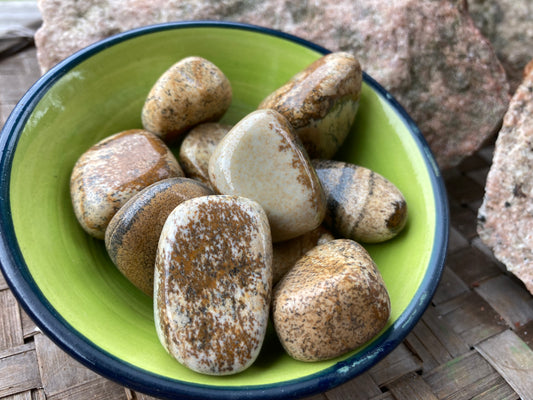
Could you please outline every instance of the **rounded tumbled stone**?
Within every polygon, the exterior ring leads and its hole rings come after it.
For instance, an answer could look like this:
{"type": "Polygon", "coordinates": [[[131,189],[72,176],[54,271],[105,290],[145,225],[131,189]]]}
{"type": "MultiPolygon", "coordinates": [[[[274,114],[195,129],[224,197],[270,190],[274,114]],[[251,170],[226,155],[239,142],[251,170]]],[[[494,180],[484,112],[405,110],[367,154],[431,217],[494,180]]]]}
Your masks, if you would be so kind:
{"type": "Polygon", "coordinates": [[[125,203],[112,218],[105,232],[105,243],[107,251],[111,259],[124,276],[147,295],[153,296],[155,259],[160,235],[164,224],[169,214],[182,202],[192,198],[213,194],[212,190],[196,180],[181,177],[166,179],[155,183],[142,190],[125,203]]]}
{"type": "Polygon", "coordinates": [[[176,159],[168,147],[155,135],[144,130],[134,129],[117,133],[100,141],[83,153],[76,163],[71,174],[70,183],[70,190],[73,207],[78,221],[87,233],[99,239],[104,239],[106,228],[113,215],[134,195],[151,184],[164,179],[183,176],[183,172],[176,159]]]}
{"type": "Polygon", "coordinates": [[[371,257],[361,245],[349,239],[337,239],[316,247],[306,253],[273,289],[272,313],[275,329],[283,347],[291,357],[301,361],[317,361],[335,358],[364,344],[375,336],[386,324],[390,315],[390,299],[382,277],[371,257]]]}
{"type": "Polygon", "coordinates": [[[272,232],[272,238],[275,242],[294,238],[319,226],[324,218],[326,203],[323,191],[317,176],[306,153],[287,120],[280,114],[273,110],[257,110],[244,117],[223,138],[212,154],[209,165],[209,175],[211,183],[217,193],[243,196],[254,200],[261,204],[267,214],[272,232]]]}
{"type": "Polygon", "coordinates": [[[187,133],[180,147],[179,157],[179,161],[187,177],[196,179],[208,185],[212,185],[209,180],[208,167],[210,158],[214,150],[220,141],[227,133],[231,129],[231,125],[216,123],[204,123],[197,126],[187,133]]]}
{"type": "Polygon", "coordinates": [[[290,79],[287,83],[266,97],[259,105],[260,109],[270,108],[279,112],[287,118],[302,142],[310,157],[328,159],[332,157],[340,147],[349,133],[357,114],[362,85],[362,70],[358,61],[352,54],[345,52],[334,52],[320,58],[290,79]]]}
{"type": "Polygon", "coordinates": [[[344,162],[331,160],[313,160],[313,165],[319,178],[327,198],[327,210],[324,223],[340,236],[360,242],[375,243],[386,241],[396,236],[405,226],[408,218],[407,203],[401,191],[391,182],[379,174],[367,168],[344,162]]]}
{"type": "Polygon", "coordinates": [[[192,56],[183,59],[173,65],[161,75],[148,94],[141,112],[143,127],[161,137],[166,142],[174,142],[181,135],[196,125],[205,122],[218,121],[224,114],[232,103],[232,91],[230,82],[221,70],[211,62],[201,57],[192,56]]]}
{"type": "Polygon", "coordinates": [[[177,206],[169,216],[162,230],[156,260],[154,294],[154,312],[157,334],[164,348],[179,362],[197,372],[213,375],[225,375],[237,373],[249,367],[255,360],[261,348],[267,328],[271,294],[271,281],[272,245],[267,217],[260,205],[255,201],[236,196],[205,196],[185,201],[177,206]]]}

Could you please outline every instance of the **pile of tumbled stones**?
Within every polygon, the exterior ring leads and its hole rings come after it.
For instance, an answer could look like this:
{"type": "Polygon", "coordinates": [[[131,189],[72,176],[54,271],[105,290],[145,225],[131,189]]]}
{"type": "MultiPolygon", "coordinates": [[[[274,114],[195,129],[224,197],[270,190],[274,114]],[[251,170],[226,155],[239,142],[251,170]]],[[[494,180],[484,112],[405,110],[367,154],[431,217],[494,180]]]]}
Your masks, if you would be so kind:
{"type": "Polygon", "coordinates": [[[215,375],[235,374],[252,365],[261,349],[270,315],[280,342],[291,357],[304,361],[332,359],[360,346],[375,336],[388,323],[391,299],[375,263],[359,242],[374,243],[391,239],[404,228],[407,217],[407,205],[401,192],[388,180],[367,168],[331,159],[348,134],[358,111],[362,77],[361,66],[353,55],[340,51],[320,58],[265,99],[256,109],[231,127],[218,122],[230,106],[233,94],[229,80],[217,66],[201,57],[188,57],[172,65],[157,81],[147,96],[142,112],[143,129],[133,129],[114,134],[91,147],[77,160],[71,175],[70,190],[76,217],[87,233],[105,241],[107,252],[118,269],[138,288],[153,298],[155,326],[161,344],[176,360],[196,372],[215,375]],[[180,142],[179,163],[168,146],[180,142]]]}

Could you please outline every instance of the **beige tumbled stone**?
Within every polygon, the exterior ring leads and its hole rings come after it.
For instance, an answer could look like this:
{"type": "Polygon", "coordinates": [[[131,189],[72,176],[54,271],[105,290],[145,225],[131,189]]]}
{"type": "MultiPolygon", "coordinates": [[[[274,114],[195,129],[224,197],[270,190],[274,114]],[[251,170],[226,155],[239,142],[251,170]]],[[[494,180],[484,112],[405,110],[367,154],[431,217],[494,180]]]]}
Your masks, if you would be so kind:
{"type": "Polygon", "coordinates": [[[276,332],[284,348],[292,358],[303,361],[317,361],[335,358],[364,344],[375,336],[386,324],[390,315],[390,299],[384,282],[374,262],[366,250],[360,244],[348,239],[337,239],[316,247],[305,254],[274,288],[272,308],[272,315],[276,332]]]}
{"type": "Polygon", "coordinates": [[[319,226],[325,214],[326,201],[321,185],[308,157],[287,120],[280,114],[273,110],[266,109],[252,112],[239,121],[223,138],[212,154],[209,165],[209,175],[211,183],[217,193],[242,196],[255,200],[264,208],[269,220],[273,241],[287,240],[303,234],[319,226]]]}
{"type": "Polygon", "coordinates": [[[214,150],[220,141],[231,128],[231,125],[216,123],[204,123],[197,126],[187,133],[180,147],[179,157],[179,161],[187,177],[196,179],[210,186],[208,170],[209,162],[211,156],[214,150]]]}
{"type": "Polygon", "coordinates": [[[205,122],[218,121],[231,105],[232,91],[230,82],[221,70],[211,62],[201,57],[191,56],[181,60],[164,72],[151,89],[142,108],[142,122],[144,128],[158,135],[166,142],[174,142],[183,134],[198,124],[205,122]]]}
{"type": "Polygon", "coordinates": [[[163,346],[176,360],[196,372],[212,375],[225,375],[237,373],[249,367],[255,360],[261,348],[267,328],[271,294],[271,278],[272,244],[266,214],[257,202],[237,196],[205,196],[185,201],[176,207],[169,216],[163,228],[159,242],[156,263],[154,293],[154,312],[156,331],[163,346]]]}

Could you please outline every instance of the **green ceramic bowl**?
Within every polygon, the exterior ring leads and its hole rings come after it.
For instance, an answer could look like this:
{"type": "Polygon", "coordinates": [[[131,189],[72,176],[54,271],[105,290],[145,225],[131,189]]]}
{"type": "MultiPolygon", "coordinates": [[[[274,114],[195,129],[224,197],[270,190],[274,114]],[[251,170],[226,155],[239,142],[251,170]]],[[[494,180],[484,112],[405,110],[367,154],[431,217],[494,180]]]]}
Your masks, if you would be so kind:
{"type": "Polygon", "coordinates": [[[285,354],[272,329],[268,331],[262,351],[252,367],[234,376],[215,377],[193,373],[170,357],[159,343],[154,326],[152,300],[128,282],[108,259],[103,242],[88,236],[77,223],[69,197],[69,178],[74,163],[82,153],[99,140],[118,131],[141,127],[141,109],[147,92],[164,70],[184,56],[199,55],[213,62],[230,78],[235,98],[222,122],[234,123],[254,109],[264,97],[328,51],[311,43],[280,32],[247,25],[216,22],[185,22],[146,27],[117,35],[78,52],[45,74],[22,98],[5,125],[1,135],[0,216],[1,228],[0,259],[7,282],[27,312],[47,335],[74,358],[103,375],[131,388],[159,397],[222,398],[294,398],[327,390],[348,380],[372,366],[397,346],[414,326],[430,301],[441,275],[447,245],[448,215],[445,191],[439,171],[428,147],[414,124],[394,99],[365,73],[361,102],[355,126],[337,158],[366,166],[385,176],[404,192],[410,212],[406,228],[397,238],[383,244],[366,246],[379,267],[390,293],[393,311],[389,323],[371,343],[334,360],[310,363],[295,361],[285,354]]]}

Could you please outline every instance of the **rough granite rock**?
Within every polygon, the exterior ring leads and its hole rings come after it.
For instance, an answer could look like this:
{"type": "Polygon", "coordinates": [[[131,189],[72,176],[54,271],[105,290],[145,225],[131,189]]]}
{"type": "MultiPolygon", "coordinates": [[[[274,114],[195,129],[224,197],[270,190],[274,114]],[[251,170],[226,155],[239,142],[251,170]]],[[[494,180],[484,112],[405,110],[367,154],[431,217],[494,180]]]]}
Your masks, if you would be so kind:
{"type": "Polygon", "coordinates": [[[205,19],[238,21],[265,26],[285,31],[315,42],[333,51],[343,50],[353,52],[360,61],[363,69],[390,91],[406,109],[418,125],[429,143],[441,168],[452,167],[479,148],[482,143],[498,129],[509,102],[509,87],[505,73],[490,44],[480,33],[469,14],[464,0],[357,0],[295,2],[287,0],[90,0],[82,2],[74,0],[38,0],[43,16],[43,25],[36,35],[39,61],[43,71],[84,46],[118,32],[144,25],[168,21],[205,19]]]}
{"type": "Polygon", "coordinates": [[[533,60],[526,68],[526,76],[514,94],[496,142],[493,162],[487,178],[484,200],[478,212],[478,232],[480,237],[493,251],[497,259],[506,265],[507,269],[523,281],[528,290],[533,294],[533,128],[533,60]]]}
{"type": "Polygon", "coordinates": [[[533,2],[529,0],[468,0],[468,9],[476,25],[480,30],[491,42],[508,76],[512,94],[521,82],[523,77],[523,69],[533,56],[533,2]]]}

